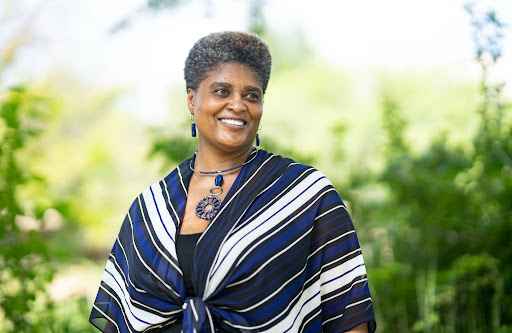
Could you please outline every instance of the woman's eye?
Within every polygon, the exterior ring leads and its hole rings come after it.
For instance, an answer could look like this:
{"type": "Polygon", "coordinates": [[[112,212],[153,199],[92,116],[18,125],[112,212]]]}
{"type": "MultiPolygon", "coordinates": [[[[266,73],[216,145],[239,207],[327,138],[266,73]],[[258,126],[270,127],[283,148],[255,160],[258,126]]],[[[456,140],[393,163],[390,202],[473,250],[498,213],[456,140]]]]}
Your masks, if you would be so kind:
{"type": "Polygon", "coordinates": [[[219,88],[214,91],[214,92],[216,95],[224,97],[228,95],[229,92],[225,89],[223,88],[219,88]]]}
{"type": "Polygon", "coordinates": [[[247,98],[250,100],[255,101],[259,101],[260,97],[259,94],[252,92],[251,92],[247,94],[247,98]]]}

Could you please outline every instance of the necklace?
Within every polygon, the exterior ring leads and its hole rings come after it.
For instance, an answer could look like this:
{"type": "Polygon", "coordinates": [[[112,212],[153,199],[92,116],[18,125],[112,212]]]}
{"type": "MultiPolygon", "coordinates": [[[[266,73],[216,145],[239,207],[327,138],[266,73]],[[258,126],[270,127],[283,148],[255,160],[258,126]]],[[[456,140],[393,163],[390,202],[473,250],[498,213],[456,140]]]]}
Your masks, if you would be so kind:
{"type": "MultiPolygon", "coordinates": [[[[196,216],[209,222],[211,222],[220,210],[221,204],[220,194],[221,196],[224,191],[222,187],[224,180],[223,175],[230,174],[235,172],[250,162],[255,158],[256,154],[254,156],[243,163],[235,165],[229,168],[220,170],[208,171],[198,170],[199,176],[207,176],[214,177],[214,186],[209,189],[209,194],[200,200],[196,206],[195,210],[196,216]]],[[[195,161],[195,156],[190,162],[189,167],[192,172],[196,172],[193,166],[193,162],[195,161]]],[[[253,153],[253,151],[258,149],[253,148],[249,155],[253,153]]]]}

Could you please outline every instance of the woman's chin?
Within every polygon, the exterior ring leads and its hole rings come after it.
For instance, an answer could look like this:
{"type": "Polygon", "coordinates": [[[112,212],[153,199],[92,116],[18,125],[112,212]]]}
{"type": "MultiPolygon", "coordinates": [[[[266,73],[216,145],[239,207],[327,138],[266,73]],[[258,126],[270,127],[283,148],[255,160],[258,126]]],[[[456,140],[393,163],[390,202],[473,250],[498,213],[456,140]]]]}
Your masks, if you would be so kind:
{"type": "Polygon", "coordinates": [[[251,142],[245,138],[233,139],[232,138],[228,139],[218,140],[218,146],[222,147],[223,150],[231,152],[242,151],[246,150],[251,146],[251,142]]]}

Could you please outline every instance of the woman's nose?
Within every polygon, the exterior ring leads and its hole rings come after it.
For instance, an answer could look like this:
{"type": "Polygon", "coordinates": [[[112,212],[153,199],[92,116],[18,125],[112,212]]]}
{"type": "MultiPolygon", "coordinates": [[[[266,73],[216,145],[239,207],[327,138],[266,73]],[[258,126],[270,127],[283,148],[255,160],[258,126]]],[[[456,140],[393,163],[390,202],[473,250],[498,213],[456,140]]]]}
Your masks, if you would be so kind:
{"type": "Polygon", "coordinates": [[[241,96],[234,94],[228,104],[228,109],[233,111],[234,112],[242,112],[247,110],[247,106],[244,101],[242,97],[243,96],[241,96]]]}

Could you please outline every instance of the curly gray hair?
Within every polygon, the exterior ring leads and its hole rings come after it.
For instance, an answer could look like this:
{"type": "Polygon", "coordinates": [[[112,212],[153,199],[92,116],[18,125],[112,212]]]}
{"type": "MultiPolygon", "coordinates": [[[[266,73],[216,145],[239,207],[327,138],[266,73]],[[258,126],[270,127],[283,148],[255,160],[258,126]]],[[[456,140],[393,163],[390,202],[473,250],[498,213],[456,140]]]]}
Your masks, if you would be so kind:
{"type": "Polygon", "coordinates": [[[263,92],[265,92],[269,81],[271,69],[271,56],[267,45],[258,37],[250,33],[225,31],[227,32],[222,32],[212,33],[198,40],[191,49],[185,62],[184,75],[187,90],[190,88],[195,90],[206,76],[209,71],[213,70],[219,65],[224,63],[235,62],[245,65],[252,69],[257,76],[262,88],[263,92]]]}

